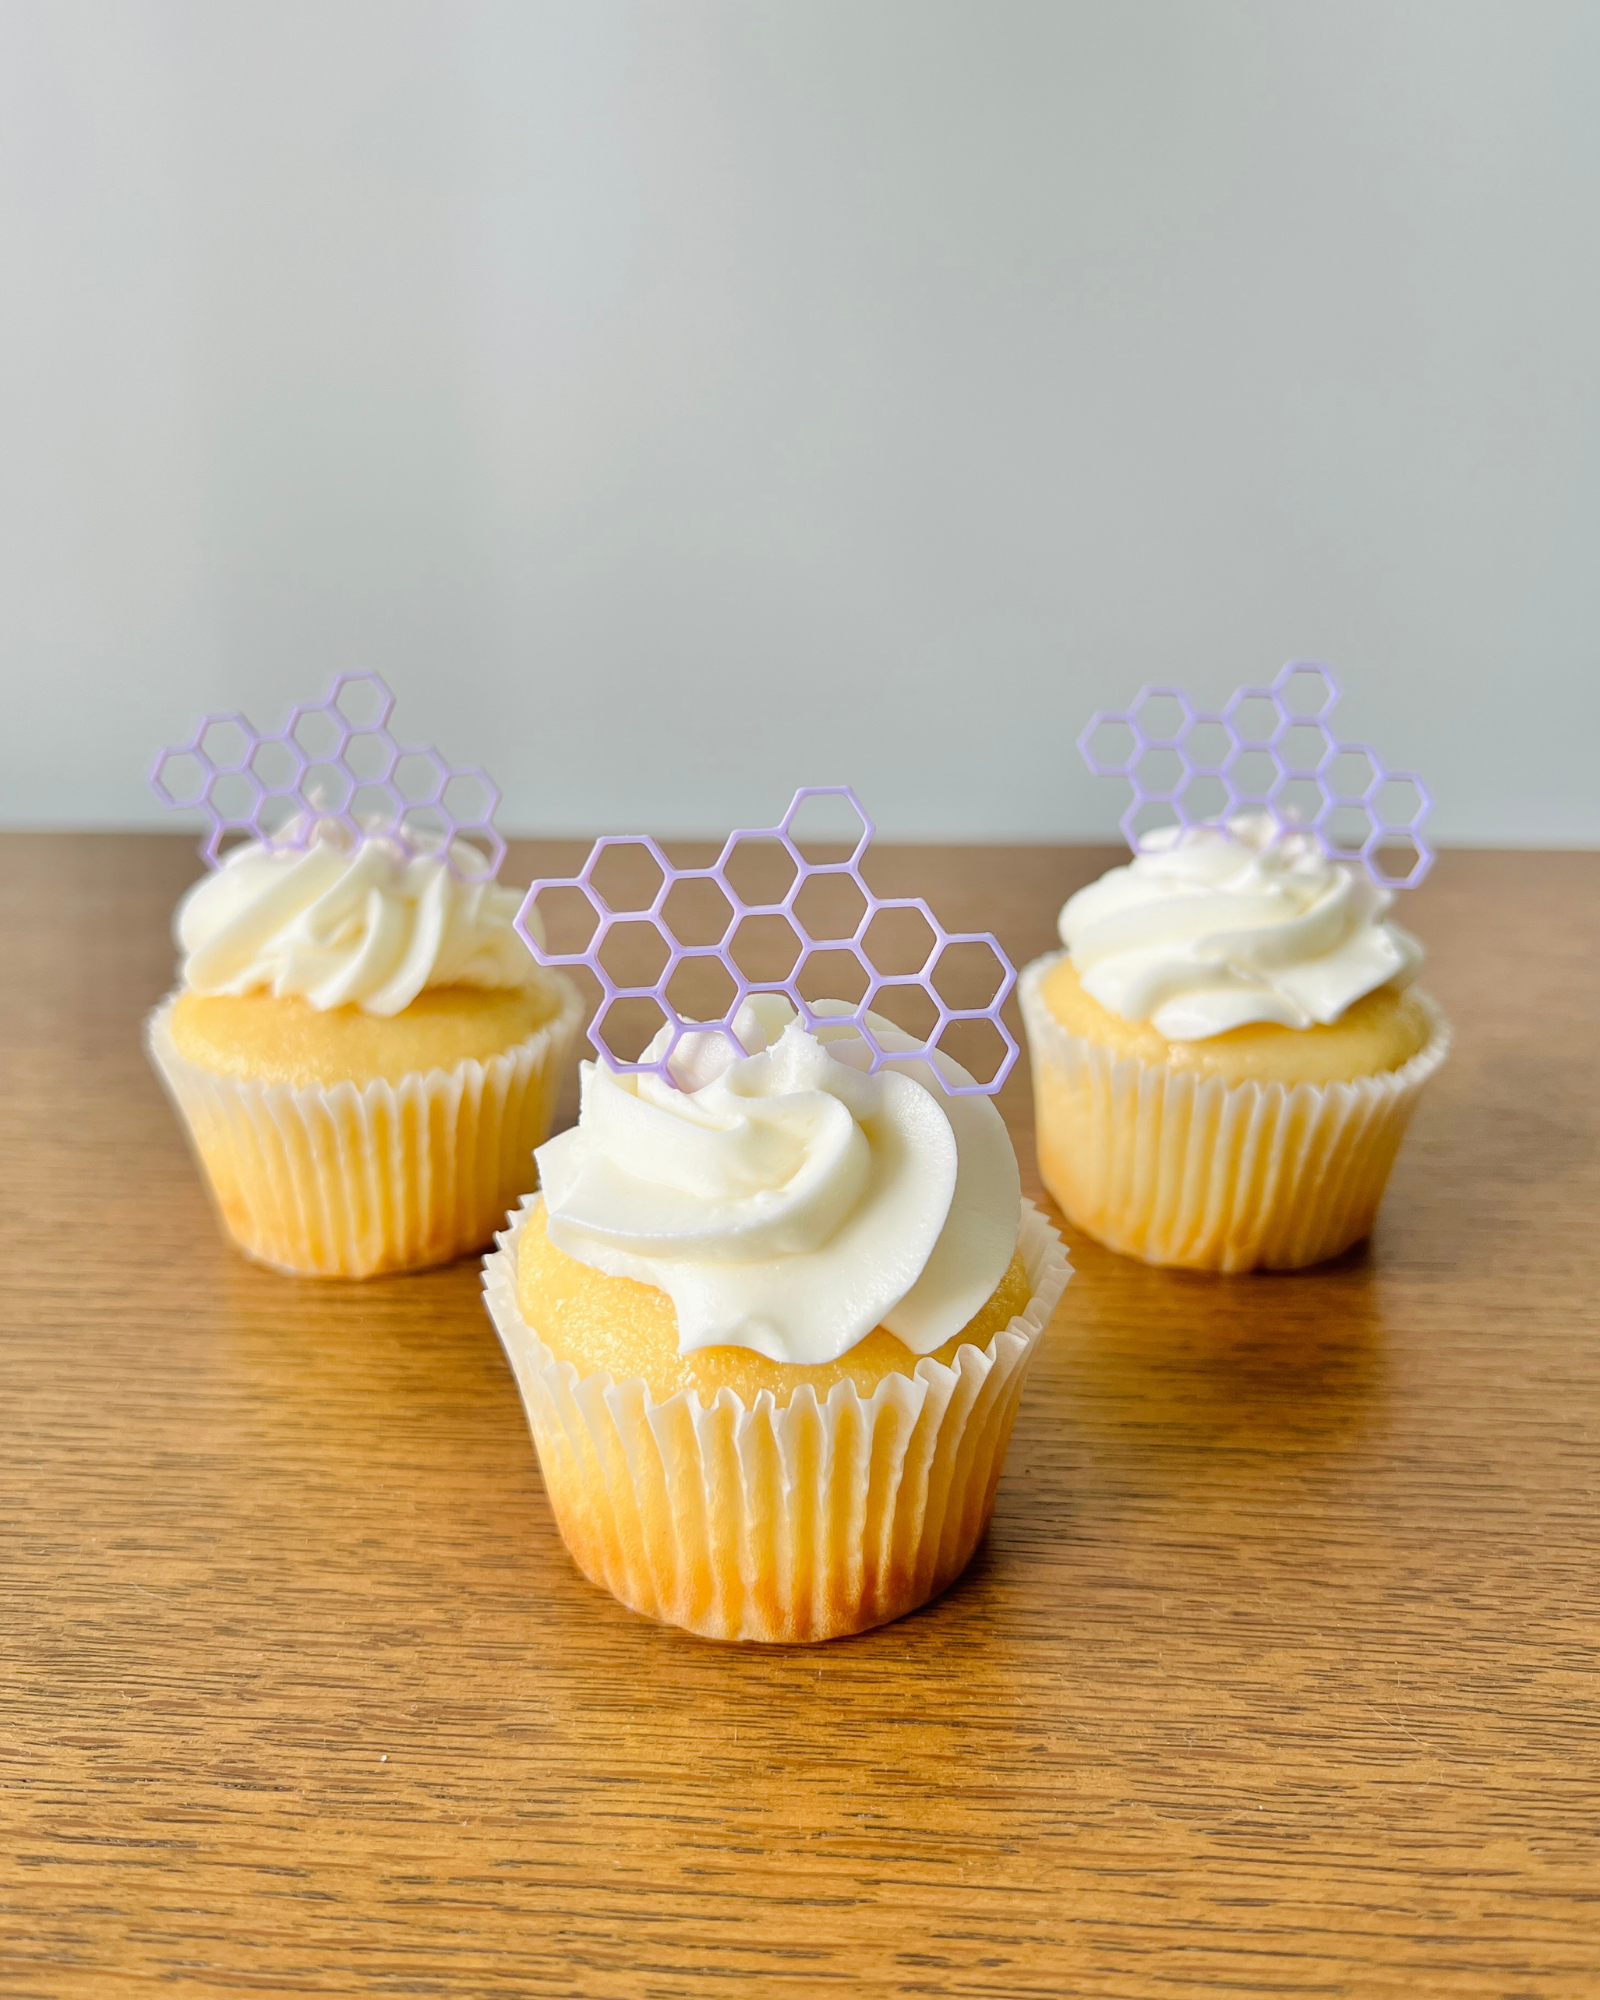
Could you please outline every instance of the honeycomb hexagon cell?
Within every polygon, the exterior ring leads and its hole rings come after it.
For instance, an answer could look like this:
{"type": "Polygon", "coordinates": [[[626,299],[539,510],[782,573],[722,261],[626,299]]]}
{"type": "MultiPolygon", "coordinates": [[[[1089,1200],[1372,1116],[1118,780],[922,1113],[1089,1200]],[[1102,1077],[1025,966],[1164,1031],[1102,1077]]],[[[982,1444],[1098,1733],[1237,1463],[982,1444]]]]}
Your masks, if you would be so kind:
{"type": "Polygon", "coordinates": [[[1325,721],[1331,714],[1339,699],[1339,691],[1328,669],[1318,662],[1289,662],[1280,671],[1273,683],[1272,692],[1290,721],[1325,721]]]}
{"type": "Polygon", "coordinates": [[[741,919],[727,892],[711,871],[683,870],[662,893],[658,913],[676,949],[684,950],[722,945],[741,919]]]}
{"type": "Polygon", "coordinates": [[[1275,747],[1281,768],[1287,774],[1295,776],[1314,776],[1329,760],[1337,747],[1323,724],[1317,722],[1296,720],[1286,725],[1280,733],[1275,747]]]}
{"type": "Polygon", "coordinates": [[[925,1041],[937,1036],[947,1024],[947,1017],[926,979],[916,976],[882,978],[874,982],[865,998],[869,1013],[884,1016],[903,1031],[925,1041]]]}
{"type": "Polygon", "coordinates": [[[884,899],[860,927],[859,937],[879,975],[888,979],[915,978],[927,972],[940,950],[939,938],[924,910],[913,899],[884,899]]]}
{"type": "Polygon", "coordinates": [[[1234,737],[1220,716],[1196,713],[1184,733],[1180,744],[1188,770],[1198,776],[1220,776],[1236,747],[1234,737]]]}
{"type": "Polygon", "coordinates": [[[1393,830],[1377,827],[1362,849],[1362,860],[1374,879],[1382,886],[1397,889],[1413,887],[1423,878],[1432,857],[1415,835],[1396,835],[1393,830]]]}
{"type": "Polygon", "coordinates": [[[373,673],[340,674],[335,677],[326,703],[353,730],[375,730],[385,727],[393,710],[394,696],[380,677],[373,673]]]}
{"type": "Polygon", "coordinates": [[[790,913],[780,910],[748,910],[738,917],[720,942],[754,991],[768,984],[780,989],[796,976],[809,944],[790,913]]]}
{"type": "Polygon", "coordinates": [[[1147,686],[1140,691],[1127,719],[1146,748],[1175,748],[1197,718],[1187,696],[1175,687],[1147,686]]]}
{"type": "Polygon", "coordinates": [[[1097,711],[1078,737],[1078,748],[1090,770],[1097,775],[1127,775],[1143,745],[1126,716],[1097,711]]]}
{"type": "Polygon", "coordinates": [[[607,836],[596,841],[581,876],[604,910],[614,915],[652,910],[665,892],[668,882],[668,863],[654,840],[646,836],[607,836]]]}
{"type": "Polygon", "coordinates": [[[1341,744],[1331,754],[1318,774],[1323,778],[1326,795],[1332,802],[1357,804],[1364,801],[1382,779],[1382,767],[1367,745],[1341,744]]]}
{"type": "Polygon", "coordinates": [[[800,869],[814,873],[856,873],[875,830],[850,787],[816,787],[799,790],[777,831],[782,835],[800,869]],[[807,839],[836,841],[841,830],[851,850],[846,860],[821,863],[807,863],[799,845],[807,839]]]}
{"type": "Polygon", "coordinates": [[[231,835],[249,835],[275,849],[303,851],[332,824],[356,843],[376,838],[393,841],[409,855],[439,855],[462,880],[492,880],[504,858],[505,842],[493,825],[499,792],[479,766],[455,766],[429,746],[399,744],[389,729],[395,697],[375,673],[340,673],[321,703],[296,704],[281,731],[262,732],[237,713],[205,715],[189,743],[161,751],[149,776],[157,797],[170,808],[203,812],[208,824],[199,849],[209,866],[219,865],[223,840],[231,835]]]}
{"type": "Polygon", "coordinates": [[[866,998],[874,983],[875,969],[862,948],[852,940],[819,939],[803,952],[794,976],[795,982],[808,1002],[834,1001],[847,1003],[864,1017],[866,998]]]}
{"type": "Polygon", "coordinates": [[[1097,710],[1078,737],[1078,746],[1091,773],[1125,777],[1133,795],[1119,822],[1136,853],[1149,845],[1153,833],[1170,839],[1172,829],[1213,825],[1240,811],[1266,811],[1281,829],[1309,833],[1330,856],[1357,861],[1384,887],[1414,887],[1427,873],[1434,855],[1420,833],[1433,803],[1421,779],[1412,773],[1388,770],[1370,745],[1342,741],[1331,722],[1341,694],[1330,669],[1318,662],[1290,661],[1268,685],[1237,688],[1219,713],[1200,710],[1180,689],[1152,684],[1141,689],[1126,711],[1097,710]],[[1352,806],[1365,808],[1372,831],[1357,844],[1348,834],[1352,806]]]}
{"type": "Polygon", "coordinates": [[[586,952],[598,943],[607,919],[597,900],[585,883],[575,880],[545,884],[539,896],[530,895],[519,914],[519,925],[531,921],[543,933],[542,962],[549,964],[584,964],[586,952]]]}
{"type": "Polygon", "coordinates": [[[315,760],[338,757],[350,733],[344,721],[328,703],[298,705],[292,710],[286,736],[309,758],[315,760]]]}
{"type": "Polygon", "coordinates": [[[664,928],[648,912],[642,915],[613,916],[606,924],[603,937],[593,948],[596,959],[604,968],[617,993],[649,994],[666,981],[681,959],[664,928]]]}
{"type": "MultiPolygon", "coordinates": [[[[801,883],[800,858],[791,842],[776,829],[735,832],[729,836],[709,873],[725,890],[739,912],[785,910],[801,883]]],[[[686,877],[696,871],[683,871],[686,877]]]]}
{"type": "Polygon", "coordinates": [[[986,1020],[996,1032],[998,1054],[993,1076],[964,1083],[945,1078],[951,1094],[992,1094],[1002,1084],[1017,1058],[1018,1044],[1001,1016],[1016,974],[992,934],[947,932],[922,898],[875,897],[860,871],[875,828],[850,787],[801,788],[776,826],[734,831],[712,867],[677,868],[649,836],[609,836],[597,842],[577,875],[536,880],[528,890],[515,924],[536,960],[545,965],[587,968],[602,994],[588,1035],[602,1061],[618,1073],[651,1073],[676,1086],[671,1060],[684,1033],[715,1028],[732,1035],[740,1006],[754,992],[784,994],[808,1031],[826,1022],[854,1025],[869,1053],[869,1074],[891,1061],[937,1056],[946,1030],[956,1021],[986,1020]],[[660,938],[651,960],[659,968],[647,990],[667,1032],[655,1057],[624,1055],[613,1032],[622,1002],[643,996],[627,962],[615,966],[604,946],[608,926],[622,920],[596,880],[603,855],[622,849],[632,853],[627,922],[654,926],[660,938]],[[582,950],[549,949],[531,921],[544,897],[577,889],[587,896],[601,921],[582,950]],[[957,945],[987,947],[992,963],[982,1004],[953,1009],[941,999],[931,974],[942,952],[957,945]],[[920,918],[930,942],[922,969],[913,975],[874,956],[875,920],[883,913],[920,918]],[[680,938],[679,885],[708,883],[732,914],[719,943],[690,946],[680,938]],[[931,1004],[932,1028],[904,1047],[905,1029],[886,1037],[868,1017],[875,992],[921,992],[931,1004]],[[831,877],[835,902],[842,896],[862,911],[848,935],[840,936],[837,918],[808,925],[808,884],[831,877]],[[856,996],[808,991],[807,969],[825,966],[834,978],[843,969],[856,996]],[[720,1017],[684,1013],[690,989],[703,995],[715,982],[727,1003],[720,1017]],[[642,856],[660,871],[661,881],[647,904],[641,904],[642,856]],[[842,858],[808,859],[804,845],[822,840],[845,851],[842,858]],[[843,1002],[846,1012],[820,1011],[826,1001],[843,1002]],[[759,858],[747,868],[741,863],[754,849],[759,858]],[[713,966],[726,976],[718,983],[709,978],[713,966]]]}
{"type": "Polygon", "coordinates": [[[875,911],[857,874],[835,866],[827,866],[800,874],[785,903],[799,930],[814,940],[839,942],[856,938],[873,920],[875,911]]]}
{"type": "Polygon", "coordinates": [[[195,743],[213,770],[220,774],[232,774],[243,770],[249,763],[257,746],[257,739],[243,716],[233,713],[223,713],[206,717],[197,731],[195,743]]]}
{"type": "Polygon", "coordinates": [[[206,798],[206,809],[216,817],[225,833],[246,833],[251,830],[260,812],[264,796],[263,789],[248,771],[229,770],[216,773],[209,782],[206,798]]]}
{"type": "Polygon", "coordinates": [[[1237,745],[1245,747],[1270,744],[1288,720],[1270,688],[1245,686],[1235,690],[1222,712],[1221,719],[1237,745]]]}
{"type": "Polygon", "coordinates": [[[156,760],[151,777],[152,787],[163,804],[173,808],[191,810],[204,802],[213,772],[201,753],[193,747],[163,751],[156,760]]]}
{"type": "Polygon", "coordinates": [[[721,1018],[737,1005],[740,983],[718,950],[713,948],[687,951],[677,956],[670,969],[659,982],[659,996],[680,1023],[695,1016],[721,1018]]]}
{"type": "Polygon", "coordinates": [[[1177,744],[1163,742],[1148,745],[1141,753],[1131,772],[1137,792],[1142,799],[1170,803],[1186,785],[1192,772],[1177,744]]]}
{"type": "Polygon", "coordinates": [[[1413,774],[1391,772],[1383,775],[1368,791],[1366,799],[1378,824],[1388,832],[1408,833],[1415,832],[1431,807],[1431,800],[1420,780],[1413,774]]]}
{"type": "Polygon", "coordinates": [[[291,797],[305,771],[307,760],[292,739],[274,738],[257,744],[249,760],[249,767],[265,794],[272,797],[291,797]]]}
{"type": "Polygon", "coordinates": [[[390,782],[401,798],[411,805],[423,806],[433,804],[438,798],[444,782],[444,773],[441,760],[432,752],[407,751],[397,755],[388,774],[390,782]]]}

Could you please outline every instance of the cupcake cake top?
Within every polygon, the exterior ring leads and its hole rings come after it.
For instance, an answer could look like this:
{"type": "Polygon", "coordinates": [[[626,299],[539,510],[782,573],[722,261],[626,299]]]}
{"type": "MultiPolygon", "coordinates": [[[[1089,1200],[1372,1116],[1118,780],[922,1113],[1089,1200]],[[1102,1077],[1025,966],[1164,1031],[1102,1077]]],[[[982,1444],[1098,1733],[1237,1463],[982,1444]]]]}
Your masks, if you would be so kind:
{"type": "Polygon", "coordinates": [[[1005,1125],[991,1102],[1017,1055],[1001,1012],[1016,975],[992,935],[948,933],[920,899],[875,897],[860,876],[872,825],[847,787],[802,790],[776,827],[735,832],[708,868],[679,869],[645,836],[600,841],[577,876],[534,883],[520,919],[529,948],[542,964],[588,967],[603,991],[589,1034],[598,1060],[583,1064],[580,1122],[537,1151],[550,1240],[581,1263],[664,1290],[677,1308],[680,1350],[743,1345],[784,1364],[831,1362],[881,1324],[917,1354],[933,1353],[972,1320],[1002,1280],[1018,1241],[1021,1182],[1005,1125]],[[805,800],[821,798],[848,807],[860,829],[846,859],[817,861],[802,853],[794,822],[805,800]],[[612,907],[595,870],[617,845],[634,847],[658,878],[646,908],[612,907]],[[883,913],[899,911],[926,925],[931,944],[916,973],[885,970],[875,928],[883,913]],[[660,947],[658,976],[648,985],[624,985],[609,967],[608,937],[621,925],[653,932],[660,947]],[[554,891],[578,897],[593,926],[583,950],[550,949],[537,906],[554,891]],[[699,883],[727,909],[727,923],[713,943],[687,942],[673,900],[682,883],[699,883]],[[986,1022],[1000,1049],[993,1075],[980,1082],[940,1045],[956,1022],[986,1022]],[[786,930],[796,949],[783,975],[764,979],[751,969],[744,945],[752,918],[786,930]],[[737,850],[765,842],[788,879],[764,901],[736,888],[737,850]],[[821,877],[850,890],[863,912],[844,936],[808,913],[807,889],[821,877]],[[677,996],[683,971],[697,967],[732,988],[725,1012],[713,1020],[691,1018],[677,996]],[[862,973],[860,1001],[808,997],[807,961],[849,959],[862,973]],[[617,1007],[648,1002],[661,1026],[635,1059],[611,1046],[617,1007]],[[958,949],[984,955],[989,973],[954,999],[940,970],[958,949]],[[879,1007],[910,992],[932,1006],[933,1025],[920,1037],[896,1025],[879,1007]]]}
{"type": "Polygon", "coordinates": [[[389,730],[394,698],[377,674],[338,675],[323,702],[296,706],[279,732],[260,732],[238,714],[207,714],[188,743],[167,748],[156,759],[150,782],[163,803],[205,815],[201,853],[210,870],[180,901],[174,924],[184,986],[201,993],[294,995],[323,1010],[350,1004],[379,1017],[397,1015],[428,986],[526,986],[539,977],[514,925],[522,895],[494,881],[506,845],[493,824],[499,791],[479,767],[452,765],[432,747],[400,744],[389,730]]]}
{"type": "Polygon", "coordinates": [[[1179,688],[1146,687],[1127,710],[1092,716],[1078,742],[1091,771],[1127,777],[1134,796],[1121,821],[1136,857],[1068,899],[1058,929],[1083,987],[1102,1007],[1126,1020],[1148,1022],[1171,1042],[1200,1040],[1254,1023],[1304,1029],[1336,1021],[1365,994],[1412,979],[1424,955],[1417,941],[1387,919],[1397,888],[1415,886],[1434,858],[1420,832],[1432,802],[1416,774],[1388,769],[1369,745],[1344,742],[1331,725],[1340,690],[1321,664],[1290,661],[1269,686],[1238,688],[1220,712],[1201,711],[1179,688]]]}

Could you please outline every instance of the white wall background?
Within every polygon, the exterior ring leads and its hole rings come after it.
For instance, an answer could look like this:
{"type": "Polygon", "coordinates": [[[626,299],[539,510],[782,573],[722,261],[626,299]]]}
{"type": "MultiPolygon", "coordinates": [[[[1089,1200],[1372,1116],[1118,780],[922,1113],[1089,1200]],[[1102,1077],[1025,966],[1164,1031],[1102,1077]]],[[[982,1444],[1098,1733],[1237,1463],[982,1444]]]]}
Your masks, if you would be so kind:
{"type": "Polygon", "coordinates": [[[701,829],[767,818],[797,781],[855,781],[888,834],[1071,836],[1111,827],[1118,788],[1083,772],[1071,741],[1088,709],[1173,677],[1209,700],[1299,654],[1336,663],[1349,727],[1434,780],[1442,838],[1588,844],[1600,835],[1600,8],[1588,0],[181,0],[0,0],[0,817],[13,823],[156,824],[143,769],[207,707],[238,706],[270,724],[342,664],[380,667],[402,695],[399,725],[501,775],[512,830],[701,829]]]}

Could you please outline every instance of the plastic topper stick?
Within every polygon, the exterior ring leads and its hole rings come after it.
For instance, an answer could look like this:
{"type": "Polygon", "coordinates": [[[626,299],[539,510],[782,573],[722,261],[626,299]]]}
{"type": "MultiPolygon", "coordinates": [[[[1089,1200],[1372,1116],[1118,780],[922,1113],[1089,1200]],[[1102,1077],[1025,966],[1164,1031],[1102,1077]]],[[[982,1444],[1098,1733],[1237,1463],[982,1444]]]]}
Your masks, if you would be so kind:
{"type": "Polygon", "coordinates": [[[1267,811],[1280,827],[1311,834],[1331,858],[1359,862],[1382,888],[1414,888],[1427,873],[1435,857],[1420,833],[1433,801],[1420,776],[1387,768],[1370,746],[1342,741],[1330,725],[1341,694],[1331,672],[1320,663],[1291,661],[1267,687],[1240,687],[1218,714],[1198,710],[1180,688],[1145,686],[1127,711],[1097,711],[1077,740],[1092,773],[1127,777],[1134,795],[1119,824],[1136,852],[1153,829],[1139,826],[1140,814],[1150,805],[1166,806],[1181,828],[1214,824],[1239,812],[1267,811]],[[1385,868],[1385,847],[1398,866],[1385,868]]]}
{"type": "Polygon", "coordinates": [[[236,712],[203,716],[190,741],[159,752],[149,782],[165,806],[205,813],[209,827],[199,849],[208,866],[219,867],[224,843],[232,834],[252,837],[278,849],[304,851],[330,823],[343,828],[356,843],[379,837],[397,842],[408,855],[439,855],[462,880],[492,880],[505,853],[505,841],[492,825],[500,791],[479,767],[453,765],[431,747],[398,744],[389,728],[394,697],[383,680],[374,673],[338,674],[322,703],[297,705],[277,734],[262,733],[236,712]]]}
{"type": "Polygon", "coordinates": [[[986,1082],[944,1084],[951,1095],[991,1094],[999,1089],[1017,1058],[1018,1045],[1001,1016],[1017,974],[991,933],[949,933],[920,898],[878,898],[861,875],[861,862],[875,830],[850,787],[802,787],[777,826],[731,832],[716,862],[701,868],[676,868],[650,836],[615,836],[598,839],[577,875],[533,882],[515,924],[537,961],[548,966],[587,967],[602,987],[602,999],[587,1032],[598,1054],[615,1073],[652,1073],[675,1085],[670,1060],[685,1034],[720,1030],[731,1036],[738,1009],[752,993],[780,993],[789,999],[808,1032],[822,1025],[853,1024],[871,1053],[870,1074],[887,1062],[932,1055],[952,1022],[989,1021],[1003,1049],[995,1074],[986,1082]],[[850,855],[843,861],[811,862],[800,852],[793,826],[803,803],[812,798],[840,799],[857,819],[861,830],[850,855]],[[799,985],[807,960],[824,953],[850,956],[865,975],[866,991],[847,1013],[821,1014],[804,998],[799,985]],[[934,1025],[916,1048],[885,1048],[867,1017],[876,1000],[893,989],[925,993],[938,1011],[934,1025]],[[541,895],[557,890],[580,892],[597,922],[586,950],[566,953],[549,950],[531,919],[541,895]],[[670,1032],[663,1053],[655,1060],[628,1061],[614,1054],[606,1039],[608,1015],[625,1001],[652,1001],[670,1032]],[[651,861],[662,878],[647,909],[615,909],[593,877],[608,851],[633,848],[651,861]],[[845,878],[859,895],[864,910],[848,937],[814,935],[798,905],[809,882],[818,877],[845,878]],[[795,872],[785,894],[770,900],[748,901],[729,879],[729,865],[745,842],[776,843],[795,872]],[[645,985],[620,984],[603,961],[607,936],[619,926],[652,928],[666,955],[655,980],[645,985]],[[931,947],[914,974],[880,971],[881,944],[870,936],[882,912],[912,911],[925,922],[931,947]],[[678,968],[695,961],[720,967],[732,982],[732,995],[720,1019],[692,1020],[679,1011],[670,991],[678,968]],[[690,944],[677,935],[687,925],[666,908],[679,883],[708,882],[725,902],[729,917],[716,944],[690,944]],[[767,979],[748,976],[738,962],[741,930],[752,917],[786,926],[794,957],[785,976],[767,979]],[[994,963],[985,962],[981,983],[992,995],[982,1007],[950,1005],[936,983],[942,960],[956,947],[984,947],[994,963]]]}

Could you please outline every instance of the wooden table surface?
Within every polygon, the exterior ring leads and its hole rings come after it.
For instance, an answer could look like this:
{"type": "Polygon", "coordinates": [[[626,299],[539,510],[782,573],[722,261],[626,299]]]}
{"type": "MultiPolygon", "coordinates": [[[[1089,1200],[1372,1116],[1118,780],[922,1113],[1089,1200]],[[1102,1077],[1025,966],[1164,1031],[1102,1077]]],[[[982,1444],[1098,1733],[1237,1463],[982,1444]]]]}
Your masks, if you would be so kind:
{"type": "MultiPolygon", "coordinates": [[[[138,1041],[141,1016],[170,981],[169,908],[197,866],[181,839],[11,836],[1,841],[0,1166],[3,1688],[0,1991],[9,1996],[252,1993],[470,1995],[1585,1995],[1600,1993],[1600,1757],[1595,1740],[1600,1349],[1596,1288],[1600,855],[1449,854],[1406,908],[1459,1039],[1408,1140],[1373,1244],[1312,1275],[1222,1279],[1151,1271],[1070,1236],[1078,1274],[1033,1372],[986,1548],[942,1601],[890,1628],[820,1649],[724,1649],[636,1619],[576,1574],[552,1527],[514,1386],[479,1301],[477,1265],[345,1288],[257,1271],[224,1246],[138,1041]]],[[[992,925],[1019,962],[1049,945],[1062,896],[1108,863],[1104,850],[885,849],[868,869],[882,892],[925,891],[951,923],[992,925]]],[[[1025,1067],[1002,1099],[1034,1193],[1025,1067]]],[[[509,880],[572,856],[555,846],[514,850],[509,880]]]]}

